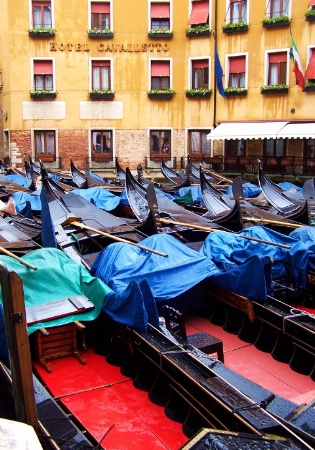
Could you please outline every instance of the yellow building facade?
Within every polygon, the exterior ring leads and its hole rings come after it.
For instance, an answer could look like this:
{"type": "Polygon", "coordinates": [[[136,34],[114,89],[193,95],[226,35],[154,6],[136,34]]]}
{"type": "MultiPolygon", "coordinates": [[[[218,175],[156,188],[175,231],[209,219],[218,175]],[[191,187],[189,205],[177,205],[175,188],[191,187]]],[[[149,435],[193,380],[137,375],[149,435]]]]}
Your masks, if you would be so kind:
{"type": "Polygon", "coordinates": [[[0,149],[3,158],[18,166],[28,154],[53,168],[68,170],[70,157],[81,170],[88,163],[92,170],[113,176],[116,155],[121,165],[135,169],[140,162],[149,174],[158,174],[161,156],[171,168],[184,167],[188,156],[206,166],[220,170],[240,172],[255,170],[254,159],[260,157],[271,171],[284,171],[288,173],[308,173],[315,157],[314,94],[315,24],[312,20],[314,1],[304,0],[162,0],[158,1],[140,0],[130,3],[125,0],[69,0],[65,2],[58,0],[0,0],[0,13],[2,20],[0,32],[0,128],[1,132],[0,149]],[[305,90],[296,84],[291,34],[302,63],[303,74],[307,76],[305,90]],[[222,79],[215,61],[215,45],[223,72],[221,94],[216,86],[222,79]]]}

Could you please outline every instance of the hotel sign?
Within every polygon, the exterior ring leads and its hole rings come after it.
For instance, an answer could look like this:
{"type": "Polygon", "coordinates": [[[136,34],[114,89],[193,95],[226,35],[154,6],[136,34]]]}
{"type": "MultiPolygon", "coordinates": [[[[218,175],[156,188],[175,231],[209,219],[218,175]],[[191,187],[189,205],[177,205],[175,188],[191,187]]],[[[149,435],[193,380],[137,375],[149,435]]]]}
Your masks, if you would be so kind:
{"type": "MultiPolygon", "coordinates": [[[[97,51],[104,53],[111,52],[115,53],[128,52],[134,53],[153,52],[168,52],[169,50],[168,44],[159,42],[153,43],[143,43],[133,44],[129,43],[123,44],[119,44],[103,42],[99,42],[97,46],[97,51]]],[[[50,51],[55,52],[59,51],[62,52],[90,52],[90,48],[89,44],[73,43],[66,43],[50,42],[50,51]]],[[[93,51],[95,48],[93,45],[93,51]]]]}

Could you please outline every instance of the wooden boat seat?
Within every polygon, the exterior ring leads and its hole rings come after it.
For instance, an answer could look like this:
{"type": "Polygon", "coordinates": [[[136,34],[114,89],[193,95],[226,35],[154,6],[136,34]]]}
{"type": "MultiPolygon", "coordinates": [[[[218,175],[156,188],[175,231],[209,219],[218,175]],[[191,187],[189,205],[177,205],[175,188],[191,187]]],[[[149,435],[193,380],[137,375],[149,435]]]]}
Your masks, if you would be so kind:
{"type": "Polygon", "coordinates": [[[205,332],[200,332],[187,336],[186,329],[183,316],[179,311],[173,308],[168,305],[163,305],[163,314],[165,321],[165,325],[168,331],[170,331],[175,337],[179,338],[184,341],[193,346],[199,350],[209,355],[210,354],[216,353],[219,360],[224,364],[223,344],[221,340],[205,332]]]}
{"type": "Polygon", "coordinates": [[[41,328],[34,333],[33,340],[33,348],[36,357],[42,366],[49,372],[51,372],[51,368],[47,360],[72,355],[76,357],[82,364],[86,363],[80,354],[78,348],[79,335],[81,339],[81,345],[84,351],[87,351],[85,340],[85,327],[79,320],[71,323],[53,327],[47,329],[45,328],[41,328]]]}

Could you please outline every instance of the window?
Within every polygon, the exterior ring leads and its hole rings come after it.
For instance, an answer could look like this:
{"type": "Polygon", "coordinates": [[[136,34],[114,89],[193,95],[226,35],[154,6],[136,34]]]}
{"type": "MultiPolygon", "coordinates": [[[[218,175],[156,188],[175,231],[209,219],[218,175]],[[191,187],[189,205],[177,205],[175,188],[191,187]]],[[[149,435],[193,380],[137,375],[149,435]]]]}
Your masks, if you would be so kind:
{"type": "Polygon", "coordinates": [[[226,140],[226,148],[225,150],[226,156],[231,157],[240,157],[245,156],[246,152],[246,144],[244,139],[237,139],[233,140],[229,139],[230,140],[226,140]]]}
{"type": "Polygon", "coordinates": [[[163,157],[166,159],[170,159],[171,153],[171,130],[150,130],[150,158],[159,158],[163,157]]]}
{"type": "Polygon", "coordinates": [[[270,85],[287,84],[287,59],[288,55],[287,52],[268,53],[268,79],[267,84],[270,85]]]}
{"type": "Polygon", "coordinates": [[[92,83],[91,81],[92,90],[111,90],[111,61],[109,60],[92,60],[92,77],[91,75],[92,83]]]}
{"type": "Polygon", "coordinates": [[[52,8],[51,1],[47,1],[44,0],[40,1],[33,1],[31,2],[32,12],[32,28],[41,28],[48,29],[53,27],[52,20],[52,8]]]}
{"type": "Polygon", "coordinates": [[[264,156],[267,157],[284,157],[285,155],[285,140],[281,138],[279,139],[268,139],[264,140],[264,156]]]}
{"type": "Polygon", "coordinates": [[[188,24],[192,27],[208,25],[209,23],[209,1],[207,0],[196,0],[191,2],[191,12],[188,24]]]}
{"type": "Polygon", "coordinates": [[[194,89],[209,89],[209,60],[207,59],[200,59],[196,60],[192,60],[191,63],[191,88],[194,89]]]}
{"type": "Polygon", "coordinates": [[[226,17],[226,23],[233,23],[246,22],[248,21],[247,16],[247,0],[230,0],[226,17]]]}
{"type": "Polygon", "coordinates": [[[53,60],[47,60],[33,60],[33,89],[40,91],[53,91],[54,89],[53,65],[53,60]]]}
{"type": "Polygon", "coordinates": [[[92,149],[91,147],[92,160],[96,161],[99,160],[111,160],[113,157],[113,130],[91,130],[91,143],[92,149]]]}
{"type": "Polygon", "coordinates": [[[110,12],[111,6],[110,2],[106,2],[93,1],[91,4],[90,8],[91,12],[91,29],[106,30],[112,29],[111,28],[111,14],[110,12]]]}
{"type": "Polygon", "coordinates": [[[170,88],[170,60],[156,60],[151,62],[151,90],[166,90],[170,88]]]}
{"type": "Polygon", "coordinates": [[[245,88],[246,86],[246,57],[244,56],[239,56],[235,57],[230,57],[228,58],[229,74],[228,83],[228,87],[245,88]]]}
{"type": "Polygon", "coordinates": [[[211,141],[207,140],[207,136],[211,130],[188,130],[188,151],[189,155],[195,157],[199,156],[201,161],[203,156],[210,156],[211,146],[211,141]]]}
{"type": "Polygon", "coordinates": [[[273,18],[279,17],[282,16],[289,16],[289,0],[268,0],[267,10],[266,13],[266,17],[273,18]]]}
{"type": "Polygon", "coordinates": [[[170,3],[168,2],[151,2],[150,21],[151,21],[150,25],[150,29],[155,30],[161,29],[165,29],[169,30],[170,28],[170,3]]]}
{"type": "Polygon", "coordinates": [[[35,159],[38,160],[40,159],[44,161],[54,161],[56,158],[56,131],[52,130],[34,130],[34,139],[35,159]]]}
{"type": "Polygon", "coordinates": [[[305,78],[308,82],[309,81],[315,82],[315,48],[311,48],[310,51],[310,55],[308,65],[305,74],[305,78]]]}
{"type": "Polygon", "coordinates": [[[304,139],[304,154],[306,158],[315,158],[315,139],[311,139],[311,138],[309,139],[304,139]]]}

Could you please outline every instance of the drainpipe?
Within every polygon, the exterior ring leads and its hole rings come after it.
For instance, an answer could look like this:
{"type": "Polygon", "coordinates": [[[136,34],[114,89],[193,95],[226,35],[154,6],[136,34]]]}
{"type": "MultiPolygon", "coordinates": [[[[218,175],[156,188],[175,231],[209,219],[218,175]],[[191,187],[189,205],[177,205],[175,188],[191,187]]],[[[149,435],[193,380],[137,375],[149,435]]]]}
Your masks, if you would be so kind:
{"type": "MultiPolygon", "coordinates": [[[[217,80],[215,66],[215,55],[213,50],[214,67],[214,97],[213,95],[214,102],[213,121],[213,126],[215,129],[216,125],[216,118],[217,98],[217,80]]],[[[217,0],[215,0],[214,5],[214,29],[213,33],[214,39],[214,44],[213,49],[214,50],[216,45],[217,27],[217,0]]]]}

